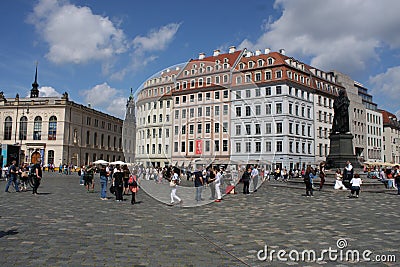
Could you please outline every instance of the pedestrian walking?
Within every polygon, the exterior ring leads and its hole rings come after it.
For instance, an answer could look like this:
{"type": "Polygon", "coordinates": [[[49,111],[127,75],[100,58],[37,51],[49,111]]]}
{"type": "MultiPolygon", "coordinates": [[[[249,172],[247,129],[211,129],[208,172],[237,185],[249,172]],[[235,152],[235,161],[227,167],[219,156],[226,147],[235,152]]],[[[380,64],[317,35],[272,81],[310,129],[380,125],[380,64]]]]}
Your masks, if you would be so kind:
{"type": "Polygon", "coordinates": [[[139,182],[138,179],[136,170],[133,170],[132,174],[130,175],[129,182],[129,189],[132,193],[131,204],[133,205],[137,203],[136,200],[136,195],[139,189],[138,182],[139,182]]]}
{"type": "Polygon", "coordinates": [[[362,182],[362,181],[358,173],[356,173],[353,178],[352,178],[350,182],[351,186],[351,193],[350,197],[354,197],[354,192],[355,194],[356,192],[356,196],[355,197],[358,198],[359,196],[360,189],[362,182]]]}
{"type": "Polygon", "coordinates": [[[93,193],[94,191],[94,174],[95,168],[91,163],[85,170],[84,182],[86,189],[88,193],[91,192],[93,193]]]}
{"type": "Polygon", "coordinates": [[[181,198],[176,194],[177,190],[177,187],[179,184],[180,179],[177,172],[174,169],[172,172],[172,177],[170,182],[171,192],[170,197],[171,195],[171,205],[175,204],[175,199],[179,202],[177,203],[181,203],[183,202],[181,198]]]}
{"type": "Polygon", "coordinates": [[[13,183],[16,191],[17,192],[21,191],[19,189],[17,177],[18,171],[17,172],[16,160],[12,160],[12,162],[11,166],[10,166],[8,171],[9,175],[5,189],[5,192],[9,192],[8,190],[12,183],[13,183]]]}
{"type": "Polygon", "coordinates": [[[123,193],[124,195],[128,195],[130,190],[129,189],[129,184],[128,186],[130,176],[130,172],[127,166],[128,165],[123,165],[122,169],[123,173],[123,187],[124,185],[123,193]]]}

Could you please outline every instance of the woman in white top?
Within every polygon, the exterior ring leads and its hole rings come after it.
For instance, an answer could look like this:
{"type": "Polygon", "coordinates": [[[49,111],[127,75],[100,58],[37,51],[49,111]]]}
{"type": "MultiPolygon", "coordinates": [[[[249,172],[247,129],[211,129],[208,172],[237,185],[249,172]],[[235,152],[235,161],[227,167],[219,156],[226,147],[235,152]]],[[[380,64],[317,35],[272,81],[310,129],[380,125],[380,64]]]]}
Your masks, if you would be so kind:
{"type": "Polygon", "coordinates": [[[342,174],[340,169],[337,169],[335,176],[336,176],[336,181],[334,186],[334,190],[335,188],[336,190],[341,189],[345,190],[347,188],[343,185],[342,180],[342,174]]]}
{"type": "Polygon", "coordinates": [[[350,182],[351,186],[351,196],[349,197],[354,197],[354,193],[356,193],[356,198],[360,197],[359,196],[360,187],[362,183],[362,181],[359,175],[360,174],[355,174],[353,178],[352,178],[350,182]]]}
{"type": "Polygon", "coordinates": [[[220,190],[222,175],[222,171],[220,170],[219,172],[216,168],[215,171],[216,171],[215,184],[215,189],[217,196],[217,200],[216,198],[215,202],[221,202],[222,198],[221,190],[220,190]]]}

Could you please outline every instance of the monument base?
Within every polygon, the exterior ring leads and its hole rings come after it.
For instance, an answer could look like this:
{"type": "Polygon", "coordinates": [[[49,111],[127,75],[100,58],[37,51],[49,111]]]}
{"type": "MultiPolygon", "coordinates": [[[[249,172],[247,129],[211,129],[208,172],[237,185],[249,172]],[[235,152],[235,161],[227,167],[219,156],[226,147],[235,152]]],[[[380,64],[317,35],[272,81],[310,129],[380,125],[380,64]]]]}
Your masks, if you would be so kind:
{"type": "Polygon", "coordinates": [[[360,168],[362,167],[354,153],[353,146],[353,135],[349,133],[338,133],[334,134],[331,134],[329,138],[330,138],[330,153],[327,158],[326,165],[327,169],[339,168],[341,169],[345,167],[347,160],[351,162],[354,168],[360,168]]]}

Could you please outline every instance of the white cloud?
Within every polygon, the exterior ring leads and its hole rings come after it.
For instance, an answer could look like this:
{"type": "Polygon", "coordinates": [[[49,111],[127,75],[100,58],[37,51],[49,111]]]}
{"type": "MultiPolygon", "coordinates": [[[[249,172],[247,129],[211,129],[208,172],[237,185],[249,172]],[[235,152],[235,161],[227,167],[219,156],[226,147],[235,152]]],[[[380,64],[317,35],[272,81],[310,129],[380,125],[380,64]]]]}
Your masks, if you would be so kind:
{"type": "Polygon", "coordinates": [[[181,24],[177,23],[171,23],[156,29],[151,30],[146,36],[138,36],[134,38],[132,42],[135,48],[137,53],[147,51],[155,51],[164,50],[167,46],[173,39],[179,28],[181,24]]]}
{"type": "Polygon", "coordinates": [[[87,7],[81,7],[70,4],[66,1],[48,0],[41,0],[34,8],[33,12],[28,19],[29,22],[35,25],[36,29],[49,45],[49,50],[46,56],[49,60],[55,63],[84,63],[90,60],[102,60],[127,51],[127,43],[123,31],[119,29],[106,17],[93,14],[91,9],[87,7]]]}
{"type": "Polygon", "coordinates": [[[385,73],[381,73],[375,76],[369,78],[369,82],[373,87],[371,92],[375,95],[380,96],[385,96],[385,103],[387,104],[383,109],[392,108],[399,109],[400,103],[397,98],[400,94],[400,66],[396,66],[398,67],[389,68],[385,73]],[[396,96],[395,101],[392,101],[394,96],[396,96]],[[389,96],[389,98],[386,97],[389,96]]]}
{"type": "Polygon", "coordinates": [[[62,95],[62,94],[56,91],[57,90],[52,87],[48,87],[44,86],[39,88],[39,96],[42,97],[61,97],[62,95]]]}
{"type": "Polygon", "coordinates": [[[103,83],[95,86],[90,89],[82,91],[80,94],[83,96],[85,104],[90,104],[94,108],[104,112],[110,113],[115,116],[122,118],[124,117],[125,111],[126,98],[124,96],[124,91],[120,90],[110,87],[107,83],[103,83]]]}
{"type": "Polygon", "coordinates": [[[302,56],[311,58],[311,65],[327,70],[336,69],[351,75],[359,73],[367,68],[370,60],[379,60],[378,49],[384,46],[394,49],[400,47],[400,17],[397,12],[400,8],[400,1],[390,0],[377,1],[373,0],[359,0],[347,1],[327,0],[323,1],[315,0],[299,0],[295,1],[285,0],[276,0],[274,7],[282,10],[282,16],[273,22],[269,17],[263,28],[265,32],[254,42],[247,39],[243,40],[239,47],[246,47],[251,50],[260,49],[269,47],[276,51],[283,48],[292,56],[302,56]],[[379,16],[381,19],[373,19],[379,16]]]}

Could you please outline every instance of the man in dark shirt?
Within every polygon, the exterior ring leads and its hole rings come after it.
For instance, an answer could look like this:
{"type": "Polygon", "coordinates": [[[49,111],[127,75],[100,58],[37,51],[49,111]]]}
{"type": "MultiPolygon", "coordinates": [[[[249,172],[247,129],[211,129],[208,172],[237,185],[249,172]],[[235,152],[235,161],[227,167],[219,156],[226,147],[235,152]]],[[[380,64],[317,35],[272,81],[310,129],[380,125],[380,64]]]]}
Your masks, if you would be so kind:
{"type": "Polygon", "coordinates": [[[12,164],[9,168],[9,180],[7,182],[6,189],[5,187],[5,192],[9,192],[8,190],[11,183],[14,183],[14,185],[16,192],[18,192],[20,191],[18,185],[17,177],[17,173],[16,160],[14,160],[13,159],[12,164]]]}
{"type": "Polygon", "coordinates": [[[195,178],[194,181],[195,186],[196,190],[196,195],[195,200],[198,201],[202,201],[203,199],[201,198],[202,190],[204,182],[203,180],[202,173],[201,171],[197,169],[194,173],[195,178]]]}
{"type": "Polygon", "coordinates": [[[34,168],[34,174],[33,179],[34,183],[33,188],[33,194],[35,195],[39,194],[37,192],[37,190],[41,182],[42,176],[42,172],[41,161],[39,158],[36,163],[32,168],[34,168]]]}
{"type": "Polygon", "coordinates": [[[251,177],[251,173],[252,171],[250,166],[243,174],[241,179],[244,185],[243,186],[243,194],[249,194],[249,186],[251,177]]]}

